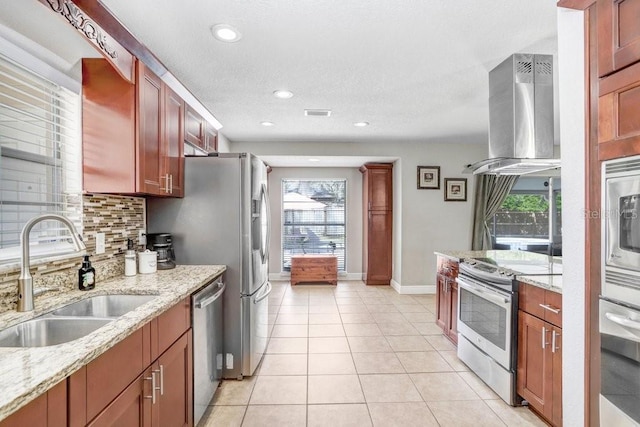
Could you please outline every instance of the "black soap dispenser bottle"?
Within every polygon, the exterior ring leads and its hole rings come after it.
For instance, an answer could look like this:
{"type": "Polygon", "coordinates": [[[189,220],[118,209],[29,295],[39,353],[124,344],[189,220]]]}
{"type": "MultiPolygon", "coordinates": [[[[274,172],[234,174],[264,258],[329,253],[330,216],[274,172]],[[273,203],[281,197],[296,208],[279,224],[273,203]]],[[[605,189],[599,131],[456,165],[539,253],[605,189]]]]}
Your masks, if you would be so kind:
{"type": "Polygon", "coordinates": [[[81,268],[79,270],[79,279],[78,286],[80,290],[90,290],[95,288],[95,269],[91,265],[91,263],[89,259],[89,255],[85,255],[81,268]]]}

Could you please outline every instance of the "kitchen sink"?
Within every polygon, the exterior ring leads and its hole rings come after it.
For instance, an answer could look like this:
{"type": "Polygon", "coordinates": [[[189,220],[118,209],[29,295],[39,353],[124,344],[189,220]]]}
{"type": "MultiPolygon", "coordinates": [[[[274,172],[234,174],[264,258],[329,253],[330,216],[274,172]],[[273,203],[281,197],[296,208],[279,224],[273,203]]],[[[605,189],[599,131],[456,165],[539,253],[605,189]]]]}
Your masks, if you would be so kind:
{"type": "Polygon", "coordinates": [[[117,295],[107,295],[95,296],[79,301],[70,304],[53,311],[51,314],[55,316],[94,317],[95,318],[114,318],[119,317],[133,310],[139,306],[156,298],[158,295],[133,295],[119,294],[117,295]]]}
{"type": "Polygon", "coordinates": [[[39,317],[13,326],[0,331],[0,347],[39,347],[50,346],[65,343],[85,336],[101,327],[114,319],[108,319],[68,317],[39,317]]]}

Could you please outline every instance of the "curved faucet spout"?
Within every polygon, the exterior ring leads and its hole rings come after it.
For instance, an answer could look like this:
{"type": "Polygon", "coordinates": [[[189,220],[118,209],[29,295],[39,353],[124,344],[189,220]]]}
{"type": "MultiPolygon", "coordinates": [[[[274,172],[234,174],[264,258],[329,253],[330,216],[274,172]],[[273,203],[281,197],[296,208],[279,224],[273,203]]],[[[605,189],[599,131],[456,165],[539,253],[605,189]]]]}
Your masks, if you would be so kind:
{"type": "Polygon", "coordinates": [[[29,235],[33,227],[40,222],[47,220],[56,220],[64,224],[71,234],[75,249],[78,252],[84,251],[86,248],[74,225],[69,219],[63,216],[54,214],[44,214],[28,221],[24,226],[21,232],[20,240],[21,244],[21,273],[18,280],[18,303],[17,310],[21,312],[34,310],[33,298],[34,300],[33,281],[30,271],[29,235]]]}

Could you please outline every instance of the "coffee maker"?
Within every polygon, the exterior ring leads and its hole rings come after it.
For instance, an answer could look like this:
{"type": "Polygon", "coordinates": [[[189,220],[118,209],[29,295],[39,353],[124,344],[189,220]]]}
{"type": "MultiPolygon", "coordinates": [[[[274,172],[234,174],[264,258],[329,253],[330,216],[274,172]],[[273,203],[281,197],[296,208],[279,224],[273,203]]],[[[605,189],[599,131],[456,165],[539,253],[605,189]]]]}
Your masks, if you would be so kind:
{"type": "Polygon", "coordinates": [[[176,267],[175,259],[175,255],[172,244],[172,236],[168,233],[153,233],[147,235],[147,249],[157,252],[157,269],[162,270],[172,269],[176,267]]]}

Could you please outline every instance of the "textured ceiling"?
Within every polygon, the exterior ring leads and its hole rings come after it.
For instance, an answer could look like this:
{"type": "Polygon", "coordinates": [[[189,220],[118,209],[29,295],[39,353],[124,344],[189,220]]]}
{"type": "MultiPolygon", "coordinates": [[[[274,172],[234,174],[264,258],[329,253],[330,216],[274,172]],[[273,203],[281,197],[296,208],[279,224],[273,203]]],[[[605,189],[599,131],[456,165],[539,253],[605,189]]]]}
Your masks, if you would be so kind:
{"type": "Polygon", "coordinates": [[[488,71],[514,52],[557,54],[556,0],[427,0],[354,0],[350,1],[274,0],[101,0],[223,124],[222,132],[231,140],[246,141],[294,140],[299,141],[348,140],[391,141],[437,139],[444,136],[478,137],[485,144],[488,124],[488,71]],[[209,27],[219,23],[234,25],[242,34],[242,40],[232,44],[221,43],[212,37],[209,27]],[[330,118],[304,117],[304,108],[332,109],[330,118]],[[290,89],[295,96],[287,100],[276,99],[271,93],[277,89],[290,89]],[[371,122],[367,128],[353,127],[356,121],[371,122]],[[260,121],[273,121],[275,126],[267,128],[260,125],[260,121]]]}

